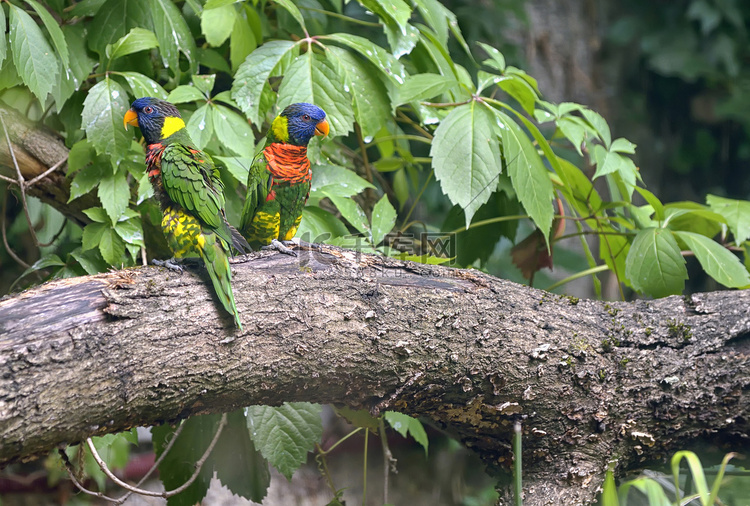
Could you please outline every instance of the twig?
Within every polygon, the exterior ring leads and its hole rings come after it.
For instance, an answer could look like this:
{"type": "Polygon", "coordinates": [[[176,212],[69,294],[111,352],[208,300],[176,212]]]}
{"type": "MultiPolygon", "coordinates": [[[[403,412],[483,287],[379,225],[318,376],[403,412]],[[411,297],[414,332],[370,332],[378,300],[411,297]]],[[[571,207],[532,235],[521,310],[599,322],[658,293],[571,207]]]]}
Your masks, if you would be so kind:
{"type": "Polygon", "coordinates": [[[389,473],[392,466],[395,472],[395,465],[396,459],[394,459],[387,442],[386,432],[383,415],[379,419],[379,432],[383,451],[384,465],[384,484],[383,503],[388,504],[389,473]]]}
{"type": "Polygon", "coordinates": [[[78,489],[82,492],[86,494],[91,495],[95,497],[103,499],[110,502],[117,503],[118,500],[109,497],[101,493],[90,490],[86,488],[79,482],[75,476],[74,470],[72,464],[64,450],[65,449],[58,449],[58,452],[63,462],[71,480],[78,489]]]}
{"type": "Polygon", "coordinates": [[[8,189],[6,186],[5,190],[4,195],[2,202],[2,208],[0,216],[0,228],[2,232],[2,237],[4,246],[9,255],[19,264],[26,269],[30,268],[30,265],[28,264],[15,253],[10,246],[7,239],[6,226],[6,215],[8,195],[8,189]]]}
{"type": "Polygon", "coordinates": [[[62,225],[58,231],[53,237],[51,240],[45,243],[40,243],[39,246],[42,247],[46,247],[52,245],[60,236],[64,230],[68,222],[69,221],[64,221],[62,225]]]}
{"type": "Polygon", "coordinates": [[[26,188],[32,186],[42,179],[50,174],[57,169],[64,163],[68,160],[68,155],[64,155],[66,156],[51,167],[41,174],[29,181],[24,183],[26,188]]]}
{"type": "Polygon", "coordinates": [[[18,179],[17,183],[19,186],[21,193],[21,198],[24,211],[29,226],[29,230],[35,245],[39,248],[39,244],[28,209],[25,191],[25,181],[17,161],[4,119],[2,114],[0,114],[0,123],[2,123],[11,158],[17,174],[18,179]]]}
{"type": "MultiPolygon", "coordinates": [[[[227,420],[227,415],[223,413],[216,432],[211,442],[201,458],[195,464],[196,469],[194,473],[184,484],[177,488],[170,491],[158,492],[154,492],[132,486],[116,477],[99,455],[95,447],[91,438],[87,438],[86,442],[95,460],[103,472],[118,485],[133,493],[146,496],[168,498],[178,494],[188,488],[196,480],[202,469],[202,468],[219,439],[227,420]]],[[[116,504],[121,504],[124,499],[115,500],[116,504]]],[[[166,455],[166,448],[162,455],[166,455]]]]}

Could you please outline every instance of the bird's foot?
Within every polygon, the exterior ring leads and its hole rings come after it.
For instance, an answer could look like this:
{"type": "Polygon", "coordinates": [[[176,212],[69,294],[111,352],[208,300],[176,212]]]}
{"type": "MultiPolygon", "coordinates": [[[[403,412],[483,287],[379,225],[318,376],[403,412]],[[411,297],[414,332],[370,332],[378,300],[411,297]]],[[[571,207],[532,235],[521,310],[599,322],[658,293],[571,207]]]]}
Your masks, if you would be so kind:
{"type": "Polygon", "coordinates": [[[270,244],[261,248],[261,249],[266,250],[276,250],[284,254],[292,256],[297,257],[297,253],[288,247],[283,243],[289,244],[293,246],[297,244],[291,241],[284,241],[284,243],[276,239],[273,239],[270,244]]]}
{"type": "Polygon", "coordinates": [[[153,259],[152,262],[155,265],[159,266],[164,267],[175,272],[182,274],[185,269],[180,265],[177,262],[173,257],[172,259],[162,260],[153,259]]]}

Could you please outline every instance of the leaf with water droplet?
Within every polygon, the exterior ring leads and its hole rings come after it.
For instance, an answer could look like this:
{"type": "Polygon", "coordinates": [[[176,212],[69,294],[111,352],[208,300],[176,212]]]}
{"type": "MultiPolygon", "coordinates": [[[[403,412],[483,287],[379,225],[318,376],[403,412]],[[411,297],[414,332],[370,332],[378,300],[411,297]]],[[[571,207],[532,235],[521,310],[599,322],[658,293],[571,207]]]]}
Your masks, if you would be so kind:
{"type": "Polygon", "coordinates": [[[109,154],[114,161],[121,159],[128,149],[132,135],[123,128],[123,119],[125,112],[129,107],[126,92],[120,85],[109,77],[105,78],[90,89],[83,105],[82,120],[82,126],[86,133],[89,140],[99,154],[109,154]]]}

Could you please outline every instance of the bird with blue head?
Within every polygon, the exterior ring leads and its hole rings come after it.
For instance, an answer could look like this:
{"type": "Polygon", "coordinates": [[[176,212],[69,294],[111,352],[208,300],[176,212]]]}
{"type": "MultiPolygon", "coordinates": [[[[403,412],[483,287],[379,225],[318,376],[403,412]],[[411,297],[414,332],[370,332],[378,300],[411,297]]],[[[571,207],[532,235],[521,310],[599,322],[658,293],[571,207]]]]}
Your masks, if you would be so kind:
{"type": "MultiPolygon", "coordinates": [[[[224,189],[218,170],[209,155],[198,149],[188,134],[185,124],[177,108],[169,102],[152,97],[143,97],[134,101],[124,117],[125,129],[130,125],[140,127],[146,146],[146,162],[147,172],[162,210],[162,229],[175,258],[200,257],[204,262],[216,293],[224,308],[233,315],[237,328],[242,328],[231,285],[231,272],[228,260],[233,248],[241,253],[250,249],[246,241],[226,220],[224,189]]],[[[154,261],[160,265],[181,270],[173,261],[160,262],[154,261]]]]}

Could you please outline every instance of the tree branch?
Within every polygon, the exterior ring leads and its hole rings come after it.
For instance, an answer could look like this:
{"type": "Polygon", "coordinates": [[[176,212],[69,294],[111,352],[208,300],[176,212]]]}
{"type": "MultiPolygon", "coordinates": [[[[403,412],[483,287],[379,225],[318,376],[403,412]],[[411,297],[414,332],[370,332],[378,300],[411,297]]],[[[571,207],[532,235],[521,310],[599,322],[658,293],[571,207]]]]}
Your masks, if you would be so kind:
{"type": "Polygon", "coordinates": [[[473,448],[499,477],[511,476],[513,423],[522,418],[525,504],[589,504],[595,497],[611,458],[620,474],[666,456],[706,433],[737,447],[747,447],[750,370],[750,291],[729,291],[630,303],[605,303],[558,296],[471,271],[410,263],[324,246],[322,252],[300,251],[299,259],[273,253],[255,254],[233,265],[235,296],[245,330],[240,334],[215,299],[202,267],[179,275],[152,266],[51,282],[0,302],[0,463],[30,458],[63,443],[76,443],[90,436],[187,417],[197,413],[229,411],[245,405],[303,401],[344,404],[376,413],[386,408],[429,418],[473,448]]]}

